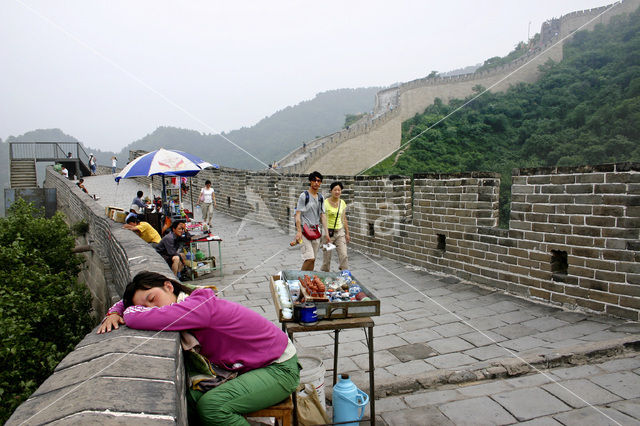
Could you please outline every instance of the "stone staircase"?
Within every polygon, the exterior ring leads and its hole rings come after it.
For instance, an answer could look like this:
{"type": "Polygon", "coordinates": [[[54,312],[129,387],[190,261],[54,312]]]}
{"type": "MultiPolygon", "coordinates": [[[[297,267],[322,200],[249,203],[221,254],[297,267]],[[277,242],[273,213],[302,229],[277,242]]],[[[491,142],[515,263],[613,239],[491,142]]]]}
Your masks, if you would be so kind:
{"type": "Polygon", "coordinates": [[[17,189],[22,188],[37,188],[36,162],[33,160],[11,160],[10,171],[10,182],[11,188],[17,189]]]}

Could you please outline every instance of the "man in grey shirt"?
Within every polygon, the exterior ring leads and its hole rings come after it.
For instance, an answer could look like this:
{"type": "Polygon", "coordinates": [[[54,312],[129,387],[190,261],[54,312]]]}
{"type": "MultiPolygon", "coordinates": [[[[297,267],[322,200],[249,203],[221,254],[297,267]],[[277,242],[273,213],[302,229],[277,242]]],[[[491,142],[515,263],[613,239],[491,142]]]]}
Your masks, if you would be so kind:
{"type": "Polygon", "coordinates": [[[312,271],[314,268],[315,260],[322,237],[320,236],[321,230],[328,243],[330,240],[328,234],[326,214],[322,195],[318,191],[321,185],[323,178],[319,172],[315,171],[309,174],[309,189],[301,193],[299,197],[296,209],[295,217],[296,231],[296,241],[301,242],[301,248],[303,263],[301,270],[306,271],[312,271]]]}

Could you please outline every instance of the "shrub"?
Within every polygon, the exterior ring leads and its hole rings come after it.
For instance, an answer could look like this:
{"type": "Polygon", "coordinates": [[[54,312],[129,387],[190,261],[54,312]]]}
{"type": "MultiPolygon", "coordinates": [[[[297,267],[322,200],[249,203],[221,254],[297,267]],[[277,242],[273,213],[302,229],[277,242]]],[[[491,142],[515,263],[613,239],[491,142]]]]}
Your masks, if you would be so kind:
{"type": "Polygon", "coordinates": [[[43,213],[22,200],[18,200],[11,207],[7,218],[0,219],[0,324],[0,423],[4,423],[16,407],[32,394],[44,380],[52,374],[54,368],[69,351],[89,332],[93,325],[90,315],[91,300],[86,288],[76,282],[81,258],[70,251],[74,245],[74,239],[60,212],[50,219],[43,218],[43,213]]]}

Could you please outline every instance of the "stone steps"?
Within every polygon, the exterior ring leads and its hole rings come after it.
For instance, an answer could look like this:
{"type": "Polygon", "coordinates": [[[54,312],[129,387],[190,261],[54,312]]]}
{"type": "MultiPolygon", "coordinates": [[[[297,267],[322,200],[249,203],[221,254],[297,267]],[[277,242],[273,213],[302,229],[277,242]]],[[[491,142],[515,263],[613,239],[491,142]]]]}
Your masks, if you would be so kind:
{"type": "Polygon", "coordinates": [[[11,188],[33,188],[37,187],[37,178],[35,161],[29,160],[24,161],[12,160],[10,167],[10,180],[11,188]]]}

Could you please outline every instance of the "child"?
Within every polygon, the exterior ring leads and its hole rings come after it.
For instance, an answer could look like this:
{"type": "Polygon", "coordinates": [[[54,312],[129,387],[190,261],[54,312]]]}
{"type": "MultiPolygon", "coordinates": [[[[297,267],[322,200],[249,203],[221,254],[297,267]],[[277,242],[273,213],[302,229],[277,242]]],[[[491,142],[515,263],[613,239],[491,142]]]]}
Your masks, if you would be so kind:
{"type": "Polygon", "coordinates": [[[130,328],[149,330],[191,331],[201,345],[200,353],[219,367],[238,372],[239,376],[203,393],[189,388],[187,400],[197,411],[201,421],[206,424],[217,425],[248,425],[242,414],[268,407],[282,401],[295,390],[299,382],[299,369],[295,348],[284,332],[259,314],[237,303],[217,298],[211,289],[203,288],[191,290],[176,281],[154,272],[143,271],[136,275],[125,291],[123,299],[111,308],[98,333],[107,332],[125,322],[130,328]],[[122,317],[122,308],[126,308],[122,317]]]}

